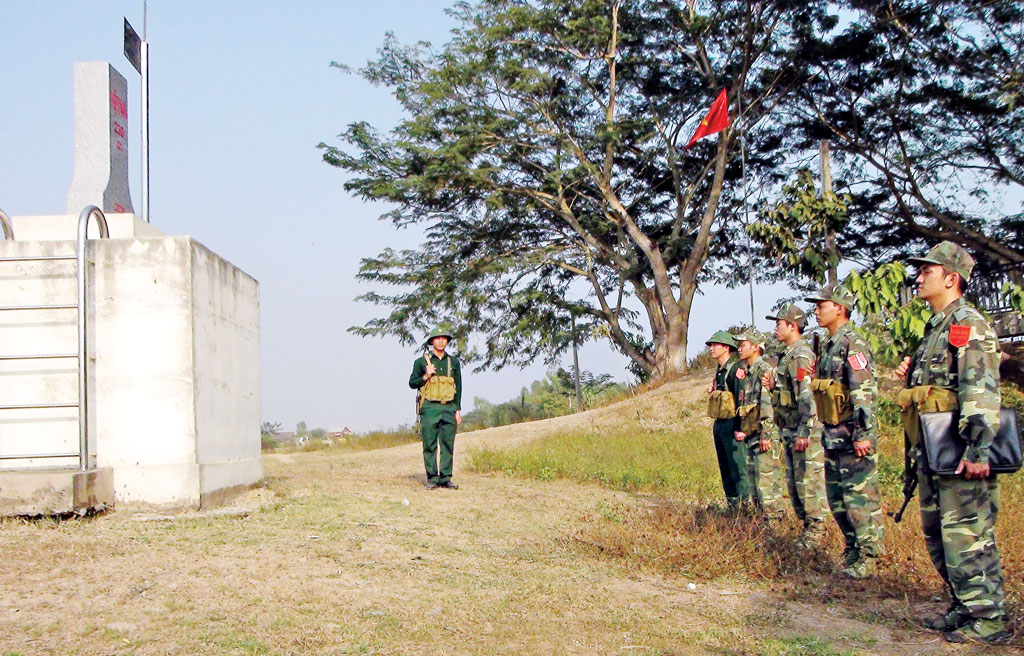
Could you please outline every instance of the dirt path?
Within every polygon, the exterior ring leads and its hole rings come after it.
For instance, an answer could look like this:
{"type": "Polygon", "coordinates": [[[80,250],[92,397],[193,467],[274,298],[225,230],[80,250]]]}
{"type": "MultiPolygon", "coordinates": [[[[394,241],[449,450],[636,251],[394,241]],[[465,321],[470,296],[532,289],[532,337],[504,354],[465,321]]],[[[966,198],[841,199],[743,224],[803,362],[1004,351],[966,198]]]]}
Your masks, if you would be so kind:
{"type": "MultiPolygon", "coordinates": [[[[629,495],[567,482],[525,481],[458,470],[468,450],[479,444],[510,445],[548,429],[529,425],[484,431],[459,437],[456,476],[463,489],[425,491],[418,445],[361,453],[313,453],[271,456],[266,459],[267,486],[247,494],[225,509],[164,514],[125,508],[91,520],[62,522],[3,522],[0,529],[5,564],[0,574],[0,654],[618,654],[962,654],[975,650],[945,645],[937,635],[851,619],[853,612],[790,602],[742,581],[710,584],[627,573],[621,565],[584,554],[570,539],[582,516],[604,503],[631,501],[629,495]]],[[[658,421],[654,411],[644,421],[658,421]]]]}

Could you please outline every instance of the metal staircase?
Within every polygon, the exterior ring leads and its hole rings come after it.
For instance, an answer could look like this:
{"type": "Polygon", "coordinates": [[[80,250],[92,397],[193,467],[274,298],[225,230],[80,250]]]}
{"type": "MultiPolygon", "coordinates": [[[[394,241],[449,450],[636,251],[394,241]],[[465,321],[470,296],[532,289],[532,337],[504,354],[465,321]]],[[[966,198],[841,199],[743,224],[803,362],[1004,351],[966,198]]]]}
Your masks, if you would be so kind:
{"type": "MultiPolygon", "coordinates": [[[[0,354],[0,363],[11,362],[41,363],[62,360],[74,360],[77,373],[77,399],[43,399],[28,403],[6,403],[0,397],[0,470],[78,469],[83,472],[90,468],[90,447],[88,427],[89,407],[88,391],[87,308],[87,264],[88,226],[90,219],[95,219],[102,238],[109,238],[109,233],[105,216],[99,208],[90,205],[81,211],[78,222],[76,254],[0,256],[0,265],[36,262],[49,264],[54,263],[57,269],[48,271],[39,277],[62,278],[59,267],[66,262],[75,262],[75,276],[77,283],[77,297],[74,302],[0,305],[0,315],[11,313],[51,313],[73,312],[77,319],[77,347],[75,351],[40,353],[0,354]],[[2,418],[17,411],[61,409],[77,408],[78,438],[78,450],[71,450],[65,437],[56,449],[42,444],[34,452],[21,447],[11,447],[4,439],[4,424],[38,421],[53,421],[55,417],[10,419],[7,423],[2,418]],[[13,460],[15,467],[8,466],[13,460]]],[[[42,368],[34,371],[3,371],[6,377],[60,375],[61,371],[42,368]]],[[[7,214],[0,210],[0,216],[5,238],[11,242],[15,239],[12,223],[7,214]]],[[[14,323],[17,328],[31,329],[31,325],[23,327],[14,323]]],[[[7,274],[0,267],[0,276],[7,274]]]]}

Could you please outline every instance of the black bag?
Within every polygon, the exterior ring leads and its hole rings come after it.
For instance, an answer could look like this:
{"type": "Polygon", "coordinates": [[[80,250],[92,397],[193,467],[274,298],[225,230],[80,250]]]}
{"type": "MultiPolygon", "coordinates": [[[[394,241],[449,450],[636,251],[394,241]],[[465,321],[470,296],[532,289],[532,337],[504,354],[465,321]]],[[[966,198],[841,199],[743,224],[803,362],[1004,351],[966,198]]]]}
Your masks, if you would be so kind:
{"type": "MultiPolygon", "coordinates": [[[[921,413],[920,420],[922,441],[925,457],[921,463],[926,471],[940,475],[953,475],[958,467],[967,446],[959,433],[960,411],[921,413]]],[[[989,454],[989,464],[992,473],[1013,473],[1021,469],[1022,463],[1021,439],[1015,410],[1003,407],[1000,411],[1000,427],[992,443],[989,454]]]]}

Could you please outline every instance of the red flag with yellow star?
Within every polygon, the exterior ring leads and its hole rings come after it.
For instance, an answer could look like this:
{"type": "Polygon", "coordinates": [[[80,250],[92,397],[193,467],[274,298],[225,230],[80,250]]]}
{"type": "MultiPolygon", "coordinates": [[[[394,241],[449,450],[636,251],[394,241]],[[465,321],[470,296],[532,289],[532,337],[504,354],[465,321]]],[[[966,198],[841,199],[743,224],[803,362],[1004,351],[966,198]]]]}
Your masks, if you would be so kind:
{"type": "Polygon", "coordinates": [[[690,149],[698,140],[721,131],[731,124],[728,112],[727,90],[723,88],[713,103],[707,114],[701,122],[691,139],[685,148],[690,149]]]}

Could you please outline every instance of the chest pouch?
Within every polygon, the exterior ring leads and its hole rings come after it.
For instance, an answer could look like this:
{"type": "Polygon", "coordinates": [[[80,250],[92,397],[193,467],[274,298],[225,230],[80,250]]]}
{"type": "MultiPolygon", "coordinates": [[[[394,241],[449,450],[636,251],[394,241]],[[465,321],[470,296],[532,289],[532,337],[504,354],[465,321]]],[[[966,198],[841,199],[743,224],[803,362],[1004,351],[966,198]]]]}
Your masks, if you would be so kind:
{"type": "Polygon", "coordinates": [[[761,432],[760,417],[760,408],[758,404],[748,404],[739,406],[739,414],[741,418],[741,431],[748,435],[753,435],[761,432]]]}
{"type": "Polygon", "coordinates": [[[837,425],[851,418],[853,414],[853,409],[848,388],[840,382],[833,379],[811,379],[811,387],[816,406],[819,419],[826,425],[837,425]]]}
{"type": "Polygon", "coordinates": [[[956,393],[947,389],[930,385],[922,385],[900,391],[897,395],[897,403],[901,408],[901,420],[907,436],[911,444],[916,446],[920,441],[920,414],[954,411],[959,409],[959,401],[956,393]]]}
{"type": "Polygon", "coordinates": [[[446,365],[446,375],[440,375],[436,373],[425,383],[421,389],[421,401],[424,400],[445,403],[451,402],[455,398],[456,390],[455,378],[451,375],[451,361],[445,357],[446,365]]]}
{"type": "Polygon", "coordinates": [[[708,401],[708,417],[715,419],[728,419],[736,416],[736,406],[734,394],[727,390],[714,390],[711,394],[708,401]]]}
{"type": "Polygon", "coordinates": [[[775,422],[780,428],[789,429],[794,427],[797,420],[797,410],[792,393],[782,385],[780,380],[772,391],[772,401],[775,417],[775,422]]]}

